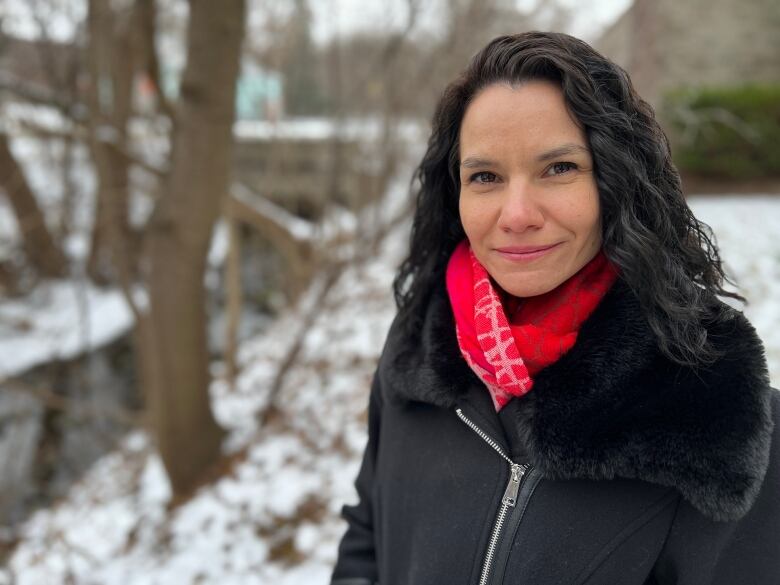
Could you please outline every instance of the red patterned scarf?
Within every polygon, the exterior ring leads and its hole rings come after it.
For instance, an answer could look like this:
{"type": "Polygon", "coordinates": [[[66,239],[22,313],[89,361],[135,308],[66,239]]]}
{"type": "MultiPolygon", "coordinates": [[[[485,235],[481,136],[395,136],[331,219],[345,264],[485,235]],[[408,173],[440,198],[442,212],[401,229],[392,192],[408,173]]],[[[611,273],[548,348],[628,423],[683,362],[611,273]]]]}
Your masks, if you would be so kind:
{"type": "Polygon", "coordinates": [[[446,275],[447,288],[455,319],[457,337],[462,355],[472,370],[485,382],[497,412],[514,397],[526,394],[533,385],[532,376],[557,360],[574,345],[581,325],[593,311],[617,278],[617,270],[601,252],[572,277],[548,293],[524,299],[518,299],[495,289],[487,272],[465,240],[457,246],[448,263],[446,275]]]}

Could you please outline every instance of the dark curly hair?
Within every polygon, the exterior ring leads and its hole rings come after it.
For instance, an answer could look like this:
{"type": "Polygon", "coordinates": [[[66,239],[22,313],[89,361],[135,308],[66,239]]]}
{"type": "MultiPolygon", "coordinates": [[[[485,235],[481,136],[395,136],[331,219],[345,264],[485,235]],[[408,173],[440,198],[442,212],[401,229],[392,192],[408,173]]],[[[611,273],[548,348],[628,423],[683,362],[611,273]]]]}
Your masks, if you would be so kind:
{"type": "Polygon", "coordinates": [[[584,42],[566,34],[549,32],[530,32],[496,38],[475,55],[464,72],[446,88],[438,104],[426,152],[414,176],[419,185],[409,254],[400,267],[393,284],[400,325],[410,334],[420,328],[423,309],[436,283],[443,280],[447,262],[456,245],[465,237],[459,214],[459,131],[467,106],[482,89],[494,83],[518,84],[530,80],[554,81],[561,89],[568,109],[584,130],[592,153],[600,203],[604,254],[620,269],[620,277],[637,297],[661,351],[676,363],[691,365],[711,363],[718,357],[707,337],[705,323],[720,318],[715,303],[717,294],[745,301],[740,295],[723,289],[726,278],[710,228],[694,217],[683,196],[679,174],[672,164],[668,139],[655,118],[652,108],[637,94],[626,72],[584,42]]]}

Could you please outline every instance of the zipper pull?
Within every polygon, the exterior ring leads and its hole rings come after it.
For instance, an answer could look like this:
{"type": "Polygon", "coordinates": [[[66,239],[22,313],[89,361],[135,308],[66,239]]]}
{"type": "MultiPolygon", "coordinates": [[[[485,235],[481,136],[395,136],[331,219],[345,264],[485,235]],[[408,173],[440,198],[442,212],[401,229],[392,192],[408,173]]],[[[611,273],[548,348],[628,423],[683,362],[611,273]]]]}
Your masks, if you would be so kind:
{"type": "Polygon", "coordinates": [[[516,464],[511,464],[511,476],[502,500],[503,504],[511,507],[515,506],[521,480],[526,470],[527,466],[516,464]]]}

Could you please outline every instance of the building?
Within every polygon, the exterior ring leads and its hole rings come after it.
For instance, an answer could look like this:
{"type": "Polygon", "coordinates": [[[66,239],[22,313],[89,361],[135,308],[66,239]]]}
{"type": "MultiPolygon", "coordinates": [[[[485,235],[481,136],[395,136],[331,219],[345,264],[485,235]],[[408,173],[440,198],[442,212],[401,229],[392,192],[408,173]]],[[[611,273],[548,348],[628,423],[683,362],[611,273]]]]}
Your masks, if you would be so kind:
{"type": "Polygon", "coordinates": [[[655,107],[659,106],[665,91],[681,86],[738,85],[750,82],[780,83],[780,2],[774,0],[635,0],[622,16],[594,44],[596,49],[615,61],[629,72],[639,93],[655,107]]]}

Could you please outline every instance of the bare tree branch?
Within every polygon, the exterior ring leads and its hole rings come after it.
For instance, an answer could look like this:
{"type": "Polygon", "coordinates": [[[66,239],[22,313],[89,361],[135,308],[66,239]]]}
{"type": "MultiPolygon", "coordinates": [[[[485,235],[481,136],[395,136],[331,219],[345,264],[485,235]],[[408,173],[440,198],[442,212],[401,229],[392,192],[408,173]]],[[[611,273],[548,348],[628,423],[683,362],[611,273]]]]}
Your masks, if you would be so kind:
{"type": "MultiPolygon", "coordinates": [[[[0,381],[2,387],[12,391],[28,394],[33,396],[41,402],[45,407],[66,413],[80,420],[88,420],[97,417],[106,418],[133,428],[140,428],[145,425],[145,416],[136,414],[130,411],[111,408],[94,404],[85,404],[77,400],[60,395],[45,387],[31,385],[16,379],[6,379],[0,381]]],[[[0,422],[11,419],[22,418],[25,413],[11,413],[9,417],[0,420],[0,422]]]]}
{"type": "Polygon", "coordinates": [[[0,71],[0,90],[6,91],[26,102],[38,105],[51,106],[75,120],[79,119],[78,112],[83,109],[75,106],[72,97],[34,82],[20,78],[7,71],[0,71]]]}

